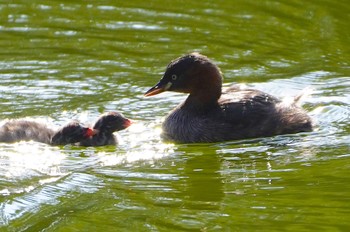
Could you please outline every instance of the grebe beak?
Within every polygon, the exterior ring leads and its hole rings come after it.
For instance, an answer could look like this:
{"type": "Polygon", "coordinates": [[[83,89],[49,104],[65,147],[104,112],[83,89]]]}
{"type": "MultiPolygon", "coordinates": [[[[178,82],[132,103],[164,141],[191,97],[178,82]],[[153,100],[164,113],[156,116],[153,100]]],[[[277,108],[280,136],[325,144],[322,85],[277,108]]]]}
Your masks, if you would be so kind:
{"type": "Polygon", "coordinates": [[[147,97],[150,96],[156,95],[163,92],[168,90],[171,86],[172,84],[173,83],[169,82],[165,84],[163,84],[159,82],[158,84],[157,84],[146,92],[146,93],[143,95],[147,97]]]}

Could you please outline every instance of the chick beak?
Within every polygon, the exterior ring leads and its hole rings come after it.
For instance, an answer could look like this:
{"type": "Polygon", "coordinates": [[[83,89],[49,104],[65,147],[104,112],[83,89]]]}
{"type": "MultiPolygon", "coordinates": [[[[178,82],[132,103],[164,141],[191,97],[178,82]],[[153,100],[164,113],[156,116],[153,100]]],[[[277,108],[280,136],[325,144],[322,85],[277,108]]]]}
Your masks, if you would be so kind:
{"type": "Polygon", "coordinates": [[[134,122],[129,119],[126,119],[124,122],[123,126],[125,127],[123,128],[126,128],[132,125],[133,123],[134,122]]]}
{"type": "Polygon", "coordinates": [[[159,82],[158,84],[157,84],[146,92],[146,93],[143,95],[147,97],[150,96],[156,95],[163,92],[168,90],[171,86],[172,84],[173,83],[169,82],[165,84],[163,84],[159,82]]]}
{"type": "Polygon", "coordinates": [[[85,137],[91,137],[97,134],[98,132],[99,134],[99,130],[95,129],[88,128],[85,135],[87,136],[85,137]]]}

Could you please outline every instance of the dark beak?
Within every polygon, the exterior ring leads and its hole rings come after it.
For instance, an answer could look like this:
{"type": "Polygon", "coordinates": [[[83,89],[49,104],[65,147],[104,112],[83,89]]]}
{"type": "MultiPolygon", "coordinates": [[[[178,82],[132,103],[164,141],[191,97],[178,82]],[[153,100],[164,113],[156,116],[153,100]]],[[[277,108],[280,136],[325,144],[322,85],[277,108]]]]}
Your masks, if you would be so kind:
{"type": "Polygon", "coordinates": [[[169,89],[170,86],[167,84],[163,84],[160,82],[146,92],[144,95],[144,96],[149,97],[147,96],[152,96],[163,92],[169,89]]]}

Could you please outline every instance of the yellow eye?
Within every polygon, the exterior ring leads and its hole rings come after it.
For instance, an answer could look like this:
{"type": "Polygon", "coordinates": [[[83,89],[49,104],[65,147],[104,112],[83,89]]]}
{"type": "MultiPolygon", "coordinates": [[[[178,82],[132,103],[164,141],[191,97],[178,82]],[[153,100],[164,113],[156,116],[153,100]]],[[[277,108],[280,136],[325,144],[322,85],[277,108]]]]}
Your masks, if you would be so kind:
{"type": "Polygon", "coordinates": [[[177,75],[175,74],[174,73],[171,77],[172,80],[176,80],[177,79],[177,75]]]}

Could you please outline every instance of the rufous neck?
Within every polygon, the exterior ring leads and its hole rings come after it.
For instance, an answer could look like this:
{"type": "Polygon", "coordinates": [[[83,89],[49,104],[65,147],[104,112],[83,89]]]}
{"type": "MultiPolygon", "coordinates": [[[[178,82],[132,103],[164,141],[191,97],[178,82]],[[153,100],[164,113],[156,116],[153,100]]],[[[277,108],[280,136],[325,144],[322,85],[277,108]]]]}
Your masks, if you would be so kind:
{"type": "Polygon", "coordinates": [[[189,95],[185,102],[185,106],[188,108],[192,108],[198,110],[206,111],[216,107],[218,104],[218,99],[220,98],[221,94],[221,88],[218,90],[212,90],[212,89],[208,91],[202,90],[204,91],[198,91],[189,95]]]}

